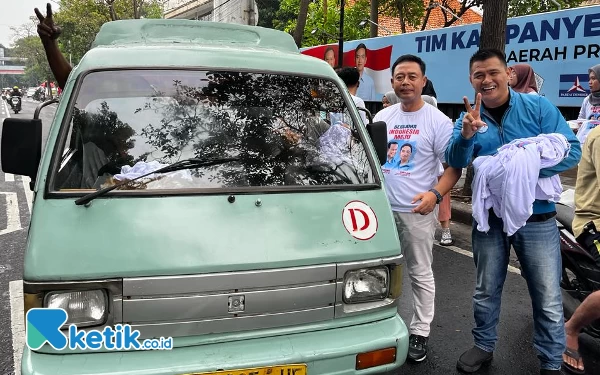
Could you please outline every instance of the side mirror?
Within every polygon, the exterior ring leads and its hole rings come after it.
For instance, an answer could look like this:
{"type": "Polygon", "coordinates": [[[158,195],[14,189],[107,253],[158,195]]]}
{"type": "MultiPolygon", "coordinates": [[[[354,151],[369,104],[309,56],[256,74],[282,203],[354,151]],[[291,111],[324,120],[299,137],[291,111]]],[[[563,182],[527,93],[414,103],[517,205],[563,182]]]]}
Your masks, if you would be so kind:
{"type": "Polygon", "coordinates": [[[377,154],[380,164],[381,165],[385,164],[387,157],[387,144],[388,140],[387,135],[387,124],[383,121],[382,121],[368,123],[366,127],[372,142],[377,154]]]}
{"type": "Polygon", "coordinates": [[[365,108],[359,107],[356,108],[360,111],[361,111],[365,112],[368,119],[369,123],[372,123],[373,119],[371,112],[365,108]]]}
{"type": "Polygon", "coordinates": [[[42,123],[41,119],[22,119],[8,118],[4,120],[2,128],[2,141],[0,147],[1,154],[0,155],[3,172],[19,175],[29,176],[33,182],[35,180],[41,158],[42,136],[42,123]]]}

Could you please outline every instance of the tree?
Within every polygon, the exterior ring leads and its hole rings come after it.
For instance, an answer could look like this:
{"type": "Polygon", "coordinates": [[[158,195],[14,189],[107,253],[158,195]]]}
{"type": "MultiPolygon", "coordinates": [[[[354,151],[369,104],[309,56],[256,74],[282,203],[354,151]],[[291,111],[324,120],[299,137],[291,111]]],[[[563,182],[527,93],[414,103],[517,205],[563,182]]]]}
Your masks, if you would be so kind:
{"type": "Polygon", "coordinates": [[[420,30],[425,30],[430,16],[431,12],[437,9],[440,11],[444,19],[443,27],[448,27],[452,25],[469,10],[474,7],[478,7],[483,4],[483,0],[465,0],[458,2],[446,0],[429,0],[429,4],[427,7],[420,30]],[[453,5],[458,3],[461,6],[457,8],[453,5]]]}
{"type": "Polygon", "coordinates": [[[17,39],[13,51],[14,56],[18,57],[27,58],[25,73],[25,80],[28,82],[34,82],[36,85],[43,81],[53,81],[54,79],[49,67],[44,49],[38,35],[34,36],[28,36],[17,39]]]}
{"type": "Polygon", "coordinates": [[[308,14],[308,9],[310,0],[300,0],[300,3],[298,15],[297,22],[293,36],[297,46],[301,47],[308,14]]]}
{"type": "Polygon", "coordinates": [[[378,36],[378,27],[377,25],[379,21],[378,22],[379,4],[379,0],[371,0],[370,5],[370,28],[369,37],[373,38],[378,36]]]}
{"type": "Polygon", "coordinates": [[[402,33],[406,33],[408,25],[409,26],[416,28],[420,26],[425,12],[425,8],[423,0],[380,0],[381,14],[383,14],[391,17],[395,17],[399,19],[402,33]]]}
{"type": "MultiPolygon", "coordinates": [[[[335,139],[338,150],[346,152],[345,156],[328,154],[327,136],[318,129],[321,122],[315,115],[324,106],[334,113],[344,113],[345,106],[338,90],[332,82],[313,78],[237,72],[208,72],[206,76],[207,86],[186,85],[177,80],[173,80],[172,98],[163,96],[148,99],[135,113],[146,111],[152,113],[158,119],[143,128],[137,141],[149,145],[152,155],[161,163],[169,164],[187,157],[192,149],[196,158],[209,159],[236,157],[236,161],[220,166],[206,177],[219,186],[241,187],[246,186],[324,185],[343,183],[349,179],[342,174],[343,166],[351,167],[349,172],[361,180],[370,170],[364,148],[354,141],[344,145],[343,137],[335,139]],[[254,95],[257,89],[265,95],[254,95]],[[290,87],[296,88],[292,90],[281,89],[290,87]]],[[[191,173],[198,177],[207,171],[200,169],[191,173]]],[[[345,127],[335,126],[329,135],[345,127]]],[[[325,126],[322,132],[329,132],[325,126]]],[[[350,138],[351,133],[343,131],[350,138]]]]}
{"type": "Polygon", "coordinates": [[[89,49],[102,24],[116,19],[147,18],[160,18],[162,14],[162,7],[164,0],[61,0],[60,11],[54,15],[56,22],[62,29],[62,34],[59,40],[60,49],[71,55],[73,63],[77,63],[89,49]]]}
{"type": "Polygon", "coordinates": [[[143,17],[146,18],[161,18],[162,12],[162,6],[169,0],[100,0],[99,5],[104,5],[106,6],[112,21],[123,19],[139,19],[143,17]]]}
{"type": "Polygon", "coordinates": [[[262,27],[269,28],[274,28],[273,21],[278,10],[280,5],[280,0],[256,0],[257,6],[259,10],[259,19],[257,25],[262,27]]]}
{"type": "Polygon", "coordinates": [[[483,4],[483,17],[481,27],[479,48],[495,48],[504,51],[505,49],[506,26],[508,13],[508,6],[509,0],[485,0],[483,4]]]}
{"type": "MultiPolygon", "coordinates": [[[[338,41],[340,13],[339,6],[332,6],[331,2],[327,6],[327,13],[324,13],[324,8],[325,2],[322,0],[317,0],[309,4],[306,24],[304,28],[304,34],[302,40],[302,46],[310,46],[330,43],[338,41]],[[314,34],[310,33],[314,29],[318,31],[314,34]]],[[[369,12],[369,0],[357,0],[353,5],[345,7],[344,22],[344,36],[345,40],[354,40],[369,37],[369,32],[368,28],[362,28],[358,26],[361,20],[364,19],[369,12]]],[[[298,10],[298,0],[282,0],[280,8],[277,13],[277,18],[273,21],[275,28],[288,32],[296,29],[296,17],[298,10]]]]}
{"type": "Polygon", "coordinates": [[[513,17],[558,10],[556,3],[559,3],[561,9],[572,8],[580,6],[582,2],[581,0],[539,0],[535,1],[525,0],[510,0],[509,3],[508,16],[513,17]]]}

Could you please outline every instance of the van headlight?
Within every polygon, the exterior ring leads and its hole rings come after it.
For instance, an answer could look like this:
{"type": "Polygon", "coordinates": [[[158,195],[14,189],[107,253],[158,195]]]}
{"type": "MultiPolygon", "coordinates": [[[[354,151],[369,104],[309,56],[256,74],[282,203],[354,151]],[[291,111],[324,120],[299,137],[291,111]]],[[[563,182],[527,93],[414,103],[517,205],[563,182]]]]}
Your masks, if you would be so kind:
{"type": "Polygon", "coordinates": [[[107,312],[107,293],[103,290],[97,290],[76,291],[62,292],[51,292],[47,293],[44,299],[44,307],[49,308],[59,308],[64,309],[67,313],[68,319],[64,326],[74,324],[78,327],[85,327],[99,325],[105,323],[107,312]]]}
{"type": "Polygon", "coordinates": [[[389,269],[385,266],[370,268],[347,271],[344,278],[344,290],[343,297],[344,303],[350,304],[357,303],[370,302],[385,299],[389,293],[389,269]]]}

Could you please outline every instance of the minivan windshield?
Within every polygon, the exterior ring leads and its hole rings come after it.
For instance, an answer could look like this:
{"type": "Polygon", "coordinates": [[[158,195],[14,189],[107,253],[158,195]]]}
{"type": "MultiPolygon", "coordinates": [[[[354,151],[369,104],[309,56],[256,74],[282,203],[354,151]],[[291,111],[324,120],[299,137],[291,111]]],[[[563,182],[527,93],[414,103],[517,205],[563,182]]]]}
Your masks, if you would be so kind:
{"type": "Polygon", "coordinates": [[[60,148],[50,181],[51,192],[87,192],[104,188],[142,175],[178,161],[193,158],[205,160],[231,158],[235,161],[165,173],[153,174],[116,188],[111,194],[120,190],[161,189],[275,188],[286,187],[362,185],[376,183],[373,162],[367,155],[363,137],[359,135],[355,118],[350,113],[339,89],[334,82],[327,79],[268,73],[182,70],[118,70],[90,72],[81,81],[67,120],[68,128],[62,129],[60,148]]]}

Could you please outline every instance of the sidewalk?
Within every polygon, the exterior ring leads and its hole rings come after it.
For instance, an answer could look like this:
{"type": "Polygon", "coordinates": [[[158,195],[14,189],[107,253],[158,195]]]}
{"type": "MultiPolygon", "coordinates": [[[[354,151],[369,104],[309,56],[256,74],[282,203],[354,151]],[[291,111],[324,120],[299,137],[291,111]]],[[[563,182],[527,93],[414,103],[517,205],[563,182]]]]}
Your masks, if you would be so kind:
{"type": "MultiPolygon", "coordinates": [[[[457,222],[468,225],[472,225],[472,209],[470,197],[464,197],[461,195],[464,184],[466,173],[466,169],[464,169],[461,178],[452,190],[451,193],[451,204],[452,208],[451,215],[451,220],[457,222]]],[[[575,187],[577,171],[577,167],[562,173],[560,177],[563,188],[563,194],[566,200],[572,201],[572,197],[575,187]]]]}

